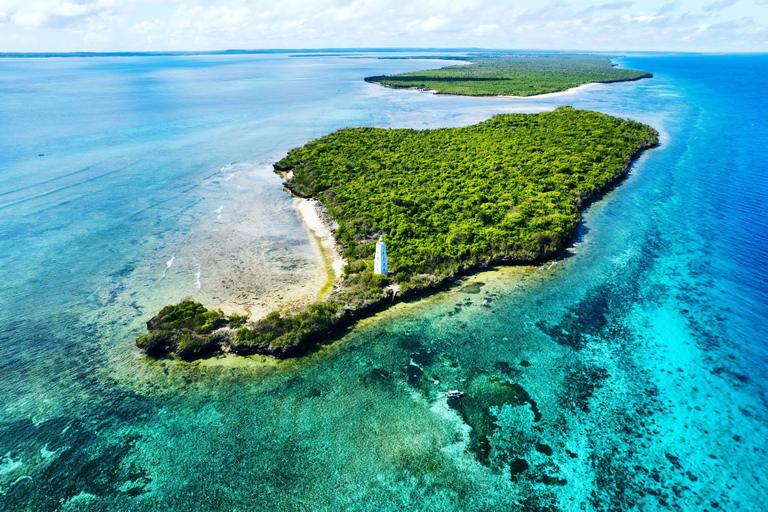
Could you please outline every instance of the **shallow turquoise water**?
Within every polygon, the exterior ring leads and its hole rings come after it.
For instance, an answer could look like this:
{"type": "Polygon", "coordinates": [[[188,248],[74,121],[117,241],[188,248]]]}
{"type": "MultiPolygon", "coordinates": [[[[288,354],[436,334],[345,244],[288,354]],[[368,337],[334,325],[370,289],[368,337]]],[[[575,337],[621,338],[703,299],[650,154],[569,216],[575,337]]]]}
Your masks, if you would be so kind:
{"type": "Polygon", "coordinates": [[[424,63],[324,57],[301,59],[281,55],[38,59],[0,59],[0,339],[5,357],[0,361],[0,508],[13,509],[241,509],[511,510],[522,509],[764,510],[768,505],[765,468],[768,278],[765,165],[767,56],[634,56],[621,64],[654,72],[655,79],[596,87],[561,96],[524,101],[436,96],[381,88],[360,81],[366,75],[422,68],[424,63]],[[132,345],[144,319],[163,304],[191,295],[212,305],[235,293],[245,301],[297,283],[318,269],[312,245],[268,165],[293,146],[345,125],[424,127],[469,124],[498,112],[547,110],[562,103],[648,122],[661,131],[662,146],[642,156],[628,179],[586,214],[580,240],[564,259],[541,268],[505,269],[472,277],[466,287],[397,307],[361,324],[301,361],[219,358],[193,364],[145,359],[132,345]],[[459,387],[471,396],[454,408],[441,394],[459,387]]]}

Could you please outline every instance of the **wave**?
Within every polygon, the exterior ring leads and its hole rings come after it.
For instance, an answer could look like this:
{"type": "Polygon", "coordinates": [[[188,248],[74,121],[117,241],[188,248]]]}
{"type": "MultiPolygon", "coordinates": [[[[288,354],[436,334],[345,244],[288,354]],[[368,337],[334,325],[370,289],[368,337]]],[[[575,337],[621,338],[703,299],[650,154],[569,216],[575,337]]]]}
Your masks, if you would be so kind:
{"type": "Polygon", "coordinates": [[[171,267],[174,261],[175,257],[175,255],[174,255],[170,258],[171,259],[166,261],[166,267],[163,272],[160,279],[162,280],[166,276],[168,271],[171,267]]]}
{"type": "MultiPolygon", "coordinates": [[[[4,204],[0,204],[0,209],[4,209],[16,205],[45,197],[59,192],[78,187],[87,183],[95,181],[105,177],[119,172],[133,165],[133,163],[128,165],[113,169],[94,176],[91,176],[85,179],[68,184],[30,196],[21,198],[4,204]]],[[[33,189],[39,185],[53,182],[63,178],[78,174],[93,168],[87,168],[59,177],[50,179],[42,182],[17,189],[13,191],[7,192],[0,195],[7,195],[26,190],[33,189]]]]}

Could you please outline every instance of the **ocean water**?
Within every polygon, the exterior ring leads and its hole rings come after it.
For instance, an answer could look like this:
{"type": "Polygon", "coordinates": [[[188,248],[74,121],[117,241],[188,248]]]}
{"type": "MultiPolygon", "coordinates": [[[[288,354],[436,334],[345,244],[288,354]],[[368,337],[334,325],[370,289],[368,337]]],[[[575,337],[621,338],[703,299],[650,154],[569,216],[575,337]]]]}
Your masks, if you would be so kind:
{"type": "Polygon", "coordinates": [[[619,60],[621,65],[654,72],[654,80],[597,86],[557,96],[524,100],[450,97],[387,89],[361,82],[366,75],[421,69],[433,63],[333,57],[294,58],[283,54],[0,59],[0,378],[0,509],[9,510],[406,510],[765,510],[768,506],[767,448],[768,278],[768,167],[762,157],[766,144],[768,55],[637,55],[619,60]],[[317,251],[269,165],[291,148],[342,126],[433,127],[467,125],[501,112],[549,110],[563,103],[647,122],[660,130],[662,145],[642,155],[629,178],[587,212],[578,241],[561,260],[539,267],[509,267],[477,275],[444,293],[396,307],[362,322],[301,360],[219,357],[193,363],[147,359],[132,344],[147,317],[167,303],[190,297],[230,310],[265,307],[323,282],[317,251]],[[450,405],[441,394],[457,387],[470,396],[450,405]]]}

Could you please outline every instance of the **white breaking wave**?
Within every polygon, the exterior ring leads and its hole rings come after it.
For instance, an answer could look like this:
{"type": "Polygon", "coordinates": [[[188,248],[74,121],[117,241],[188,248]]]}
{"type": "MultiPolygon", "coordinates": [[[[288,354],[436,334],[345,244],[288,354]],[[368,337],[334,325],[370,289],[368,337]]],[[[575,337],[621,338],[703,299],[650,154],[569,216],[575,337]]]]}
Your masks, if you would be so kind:
{"type": "Polygon", "coordinates": [[[170,269],[174,261],[175,257],[175,255],[170,259],[166,261],[166,269],[164,269],[163,273],[160,279],[162,280],[167,274],[168,269],[170,269]]]}

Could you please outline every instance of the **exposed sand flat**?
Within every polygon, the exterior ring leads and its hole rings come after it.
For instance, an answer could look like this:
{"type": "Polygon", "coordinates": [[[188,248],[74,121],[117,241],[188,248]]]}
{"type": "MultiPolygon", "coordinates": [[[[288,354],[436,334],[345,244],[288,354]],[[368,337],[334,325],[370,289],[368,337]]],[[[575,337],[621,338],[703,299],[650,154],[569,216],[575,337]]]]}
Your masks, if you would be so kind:
{"type": "Polygon", "coordinates": [[[171,258],[164,260],[163,276],[159,283],[171,303],[189,296],[213,309],[220,309],[227,313],[249,313],[253,321],[273,311],[301,308],[315,302],[342,273],[345,262],[333,236],[337,225],[318,201],[294,197],[290,201],[270,165],[244,163],[228,166],[225,178],[216,177],[203,184],[205,195],[215,207],[201,212],[196,228],[185,238],[171,258]]]}
{"type": "Polygon", "coordinates": [[[314,199],[306,199],[294,197],[294,203],[301,219],[304,223],[314,235],[321,246],[324,255],[330,258],[331,267],[334,275],[329,277],[334,280],[341,274],[346,263],[337,244],[334,236],[334,232],[337,226],[335,222],[330,217],[320,202],[314,199]]]}
{"type": "MultiPolygon", "coordinates": [[[[314,302],[328,281],[330,259],[313,230],[305,228],[305,217],[314,225],[319,223],[317,215],[296,215],[297,206],[282,188],[282,180],[274,174],[271,163],[234,163],[201,184],[199,194],[206,202],[188,213],[190,230],[181,234],[153,259],[143,275],[148,292],[162,296],[164,303],[175,303],[190,297],[212,309],[221,309],[226,313],[250,313],[252,319],[258,319],[275,310],[296,309],[314,302]]],[[[156,245],[156,240],[147,239],[146,244],[156,245]]]]}

